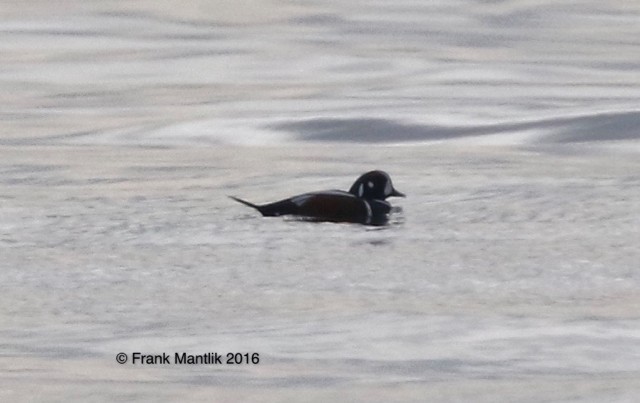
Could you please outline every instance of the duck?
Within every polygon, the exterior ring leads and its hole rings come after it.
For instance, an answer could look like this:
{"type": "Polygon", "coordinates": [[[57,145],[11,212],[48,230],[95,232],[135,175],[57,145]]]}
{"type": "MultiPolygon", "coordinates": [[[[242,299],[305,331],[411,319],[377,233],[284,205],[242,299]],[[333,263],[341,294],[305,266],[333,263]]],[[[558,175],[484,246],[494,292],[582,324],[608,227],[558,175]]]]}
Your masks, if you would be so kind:
{"type": "Polygon", "coordinates": [[[297,195],[274,202],[258,205],[234,196],[228,197],[259,212],[265,217],[294,216],[310,221],[320,222],[351,223],[366,225],[378,226],[387,224],[392,205],[385,200],[390,197],[406,197],[405,194],[395,189],[389,175],[385,172],[378,169],[361,174],[348,191],[337,190],[317,191],[297,195]]]}

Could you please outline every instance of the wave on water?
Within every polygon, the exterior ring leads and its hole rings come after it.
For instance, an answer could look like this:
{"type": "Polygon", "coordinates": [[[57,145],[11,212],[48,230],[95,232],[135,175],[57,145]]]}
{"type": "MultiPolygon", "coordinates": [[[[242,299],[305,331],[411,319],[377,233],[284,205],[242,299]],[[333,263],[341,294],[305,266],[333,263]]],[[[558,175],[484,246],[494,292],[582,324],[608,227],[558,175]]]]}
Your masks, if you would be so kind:
{"type": "Polygon", "coordinates": [[[441,143],[454,141],[458,144],[484,144],[514,146],[595,145],[640,144],[640,111],[600,113],[488,124],[464,125],[448,125],[412,123],[391,119],[362,117],[346,118],[316,118],[272,123],[261,121],[249,126],[230,121],[208,120],[187,121],[179,123],[134,126],[64,134],[35,138],[6,140],[2,143],[13,142],[35,144],[52,143],[75,144],[112,144],[146,146],[217,145],[259,146],[316,143],[395,145],[441,143]]]}
{"type": "Polygon", "coordinates": [[[123,4],[91,4],[72,10],[16,4],[5,6],[0,30],[5,36],[0,83],[4,91],[0,145],[85,144],[164,146],[229,144],[251,146],[309,143],[402,144],[445,142],[517,146],[579,144],[606,146],[639,142],[640,112],[638,108],[638,45],[640,8],[617,2],[589,2],[582,7],[537,5],[527,0],[482,3],[465,0],[453,7],[447,2],[376,2],[365,7],[337,1],[301,6],[278,1],[247,13],[242,2],[230,2],[224,7],[199,1],[191,5],[170,1],[123,4]]]}
{"type": "Polygon", "coordinates": [[[359,118],[347,119],[321,118],[287,122],[273,125],[271,129],[293,132],[300,140],[308,141],[362,143],[393,143],[438,141],[501,134],[507,134],[533,130],[540,134],[528,141],[534,144],[556,144],[602,142],[608,142],[622,140],[640,140],[640,111],[603,113],[579,116],[549,118],[535,121],[513,122],[473,126],[453,126],[403,123],[398,121],[376,118],[359,118]]]}

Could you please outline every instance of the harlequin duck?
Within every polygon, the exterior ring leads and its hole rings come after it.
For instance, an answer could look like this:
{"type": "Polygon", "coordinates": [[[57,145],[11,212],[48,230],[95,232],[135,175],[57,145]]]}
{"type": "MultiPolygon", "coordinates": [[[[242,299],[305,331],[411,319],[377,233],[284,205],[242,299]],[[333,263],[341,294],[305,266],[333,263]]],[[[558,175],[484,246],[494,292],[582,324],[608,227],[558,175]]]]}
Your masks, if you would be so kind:
{"type": "Polygon", "coordinates": [[[306,193],[272,203],[261,205],[257,205],[232,196],[230,198],[257,210],[264,216],[272,216],[293,215],[314,221],[342,222],[355,223],[367,225],[383,225],[387,223],[391,206],[385,199],[392,196],[405,197],[404,194],[394,189],[389,175],[385,172],[376,170],[365,173],[357,179],[348,192],[335,190],[306,193]]]}

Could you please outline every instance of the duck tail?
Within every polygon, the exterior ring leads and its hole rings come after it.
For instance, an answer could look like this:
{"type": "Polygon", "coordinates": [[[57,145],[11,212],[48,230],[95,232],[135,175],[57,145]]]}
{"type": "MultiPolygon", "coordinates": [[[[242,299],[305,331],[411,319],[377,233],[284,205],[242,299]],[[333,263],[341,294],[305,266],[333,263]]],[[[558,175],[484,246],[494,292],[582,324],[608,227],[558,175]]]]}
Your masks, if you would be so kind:
{"type": "Polygon", "coordinates": [[[234,200],[249,207],[253,208],[260,212],[263,216],[268,217],[279,216],[289,214],[298,214],[298,207],[295,203],[288,199],[268,204],[262,205],[256,205],[245,200],[232,196],[227,196],[234,200]]]}
{"type": "Polygon", "coordinates": [[[230,198],[240,203],[255,209],[261,212],[262,212],[260,206],[254,204],[234,196],[227,196],[230,198]]]}

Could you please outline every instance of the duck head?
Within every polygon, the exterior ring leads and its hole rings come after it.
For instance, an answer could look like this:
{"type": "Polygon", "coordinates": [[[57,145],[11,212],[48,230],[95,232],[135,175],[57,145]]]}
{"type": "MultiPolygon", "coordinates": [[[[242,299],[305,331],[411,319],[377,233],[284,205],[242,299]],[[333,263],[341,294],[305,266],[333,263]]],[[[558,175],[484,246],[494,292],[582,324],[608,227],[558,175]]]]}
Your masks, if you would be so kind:
{"type": "Polygon", "coordinates": [[[369,199],[384,200],[389,197],[405,197],[405,195],[394,188],[391,180],[388,174],[383,171],[376,170],[365,173],[356,180],[348,192],[360,198],[369,199]]]}

